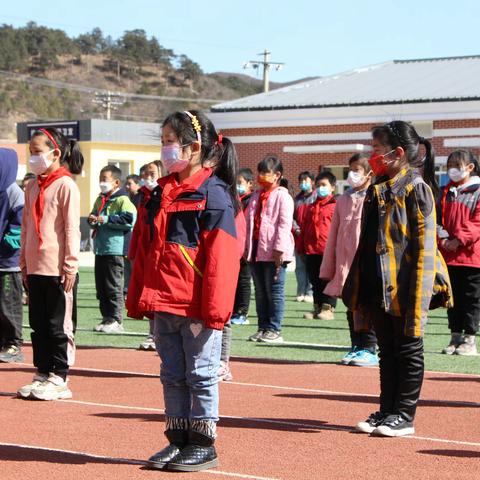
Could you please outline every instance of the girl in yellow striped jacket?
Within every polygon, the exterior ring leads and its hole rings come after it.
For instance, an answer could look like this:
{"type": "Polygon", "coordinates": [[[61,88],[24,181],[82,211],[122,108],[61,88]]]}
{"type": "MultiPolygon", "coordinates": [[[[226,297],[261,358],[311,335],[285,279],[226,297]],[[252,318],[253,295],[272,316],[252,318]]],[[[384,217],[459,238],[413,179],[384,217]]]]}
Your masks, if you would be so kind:
{"type": "Polygon", "coordinates": [[[401,436],[414,433],[413,422],[422,384],[424,367],[422,337],[429,308],[449,305],[450,287],[446,266],[437,249],[436,236],[436,220],[434,196],[439,190],[434,175],[434,152],[429,141],[419,136],[410,123],[395,121],[373,129],[373,154],[369,161],[377,180],[368,190],[364,205],[360,242],[342,294],[345,305],[354,312],[355,329],[359,331],[373,327],[377,334],[380,363],[380,410],[370,415],[367,420],[358,424],[357,429],[363,432],[386,436],[401,436]],[[420,157],[420,145],[424,145],[425,155],[420,157]]]}

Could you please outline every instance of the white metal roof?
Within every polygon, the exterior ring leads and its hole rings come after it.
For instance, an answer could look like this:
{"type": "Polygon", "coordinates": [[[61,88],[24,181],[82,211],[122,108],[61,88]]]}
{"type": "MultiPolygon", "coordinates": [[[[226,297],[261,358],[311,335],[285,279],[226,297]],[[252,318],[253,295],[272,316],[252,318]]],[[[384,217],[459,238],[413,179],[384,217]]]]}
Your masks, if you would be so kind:
{"type": "Polygon", "coordinates": [[[327,107],[354,105],[365,105],[443,101],[480,100],[480,56],[473,56],[410,60],[397,60],[355,69],[332,76],[322,77],[264,93],[218,104],[212,107],[212,112],[327,107]]]}

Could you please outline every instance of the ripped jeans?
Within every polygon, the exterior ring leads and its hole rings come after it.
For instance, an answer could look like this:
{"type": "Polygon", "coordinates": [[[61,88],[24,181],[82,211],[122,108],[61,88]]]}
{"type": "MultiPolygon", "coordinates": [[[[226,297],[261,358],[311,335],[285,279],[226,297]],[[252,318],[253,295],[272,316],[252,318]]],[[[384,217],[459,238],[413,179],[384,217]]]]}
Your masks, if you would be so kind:
{"type": "Polygon", "coordinates": [[[154,332],[157,351],[161,359],[160,377],[163,387],[166,416],[195,420],[210,420],[214,422],[218,422],[218,408],[219,402],[217,370],[220,362],[222,331],[205,328],[203,321],[162,312],[156,312],[154,318],[154,332]]]}

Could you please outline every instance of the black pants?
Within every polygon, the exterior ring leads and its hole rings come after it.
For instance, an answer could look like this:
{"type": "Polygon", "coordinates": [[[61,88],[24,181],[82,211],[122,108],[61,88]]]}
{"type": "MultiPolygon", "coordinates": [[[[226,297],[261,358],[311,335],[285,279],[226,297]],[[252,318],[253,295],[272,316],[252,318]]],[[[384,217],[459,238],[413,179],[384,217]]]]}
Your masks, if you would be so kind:
{"type": "Polygon", "coordinates": [[[380,411],[389,414],[400,414],[409,421],[413,421],[423,381],[424,369],[423,338],[405,336],[404,331],[405,322],[403,318],[391,316],[380,307],[371,306],[366,313],[372,320],[378,343],[379,351],[380,383],[380,411]]]}
{"type": "Polygon", "coordinates": [[[354,330],[354,326],[353,313],[351,310],[347,310],[347,318],[349,327],[352,349],[354,346],[358,350],[366,349],[371,351],[372,353],[376,353],[377,338],[374,330],[372,329],[365,331],[358,332],[354,330]]]}
{"type": "Polygon", "coordinates": [[[452,333],[464,333],[470,335],[474,335],[479,331],[480,313],[480,268],[464,266],[448,266],[448,270],[451,282],[453,293],[454,307],[447,310],[449,328],[452,333]]]}
{"type": "Polygon", "coordinates": [[[27,280],[29,293],[29,322],[32,329],[31,336],[33,351],[33,361],[39,373],[47,375],[52,372],[65,379],[68,372],[69,366],[73,364],[75,348],[74,341],[74,334],[76,326],[76,294],[78,279],[72,292],[65,293],[60,277],[55,276],[29,275],[27,280]]]}
{"type": "Polygon", "coordinates": [[[251,272],[250,265],[247,261],[242,258],[240,261],[240,267],[237,286],[233,311],[234,314],[243,315],[247,316],[249,308],[251,293],[251,272]]]}
{"type": "Polygon", "coordinates": [[[123,256],[111,255],[95,255],[95,280],[97,296],[99,303],[101,315],[104,323],[111,323],[115,321],[122,323],[123,315],[124,298],[123,293],[123,284],[124,262],[123,256]]]}
{"type": "Polygon", "coordinates": [[[323,259],[323,255],[312,255],[306,254],[306,267],[310,283],[311,283],[313,291],[314,304],[321,306],[323,304],[328,304],[336,308],[337,299],[336,298],[323,293],[328,281],[319,278],[320,267],[323,259]]]}
{"type": "Polygon", "coordinates": [[[128,293],[128,288],[130,281],[132,270],[132,264],[130,260],[125,256],[124,259],[124,274],[123,293],[125,297],[128,293]]]}
{"type": "Polygon", "coordinates": [[[0,348],[4,347],[15,346],[19,347],[23,344],[22,329],[23,312],[22,307],[22,281],[20,272],[8,272],[0,271],[0,348]]]}

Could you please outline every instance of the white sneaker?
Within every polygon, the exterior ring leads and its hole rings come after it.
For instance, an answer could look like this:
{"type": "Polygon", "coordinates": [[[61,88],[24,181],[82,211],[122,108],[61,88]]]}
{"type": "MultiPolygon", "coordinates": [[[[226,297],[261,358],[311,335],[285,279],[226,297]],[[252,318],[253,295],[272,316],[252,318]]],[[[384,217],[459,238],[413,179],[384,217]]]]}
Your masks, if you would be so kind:
{"type": "Polygon", "coordinates": [[[305,296],[303,295],[299,295],[296,297],[296,301],[299,302],[304,302],[305,300],[305,296]]]}
{"type": "Polygon", "coordinates": [[[122,324],[116,321],[114,321],[114,322],[106,324],[104,324],[102,331],[103,333],[112,334],[117,334],[122,333],[124,332],[124,328],[122,324]]]}
{"type": "Polygon", "coordinates": [[[33,389],[38,387],[46,381],[47,381],[48,377],[45,375],[39,374],[35,374],[32,383],[26,385],[20,388],[17,392],[17,397],[25,399],[29,398],[33,389]]]}
{"type": "Polygon", "coordinates": [[[103,321],[101,322],[95,326],[93,328],[94,331],[98,332],[102,332],[105,325],[105,324],[103,321]]]}
{"type": "Polygon", "coordinates": [[[62,378],[50,372],[48,379],[36,387],[32,389],[31,393],[31,397],[38,400],[53,401],[51,400],[67,399],[72,398],[72,394],[71,390],[67,387],[67,380],[64,381],[62,378]]]}
{"type": "Polygon", "coordinates": [[[140,350],[148,350],[152,351],[156,350],[155,341],[153,335],[150,335],[145,341],[141,342],[140,346],[139,347],[140,350]]]}
{"type": "Polygon", "coordinates": [[[305,295],[303,301],[307,303],[313,303],[314,300],[312,295],[305,295]]]}

